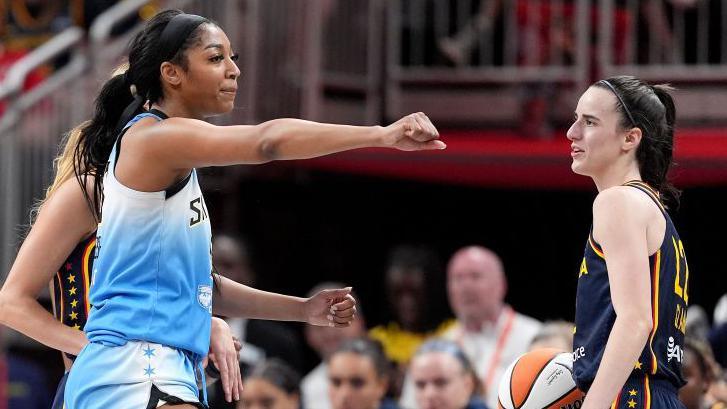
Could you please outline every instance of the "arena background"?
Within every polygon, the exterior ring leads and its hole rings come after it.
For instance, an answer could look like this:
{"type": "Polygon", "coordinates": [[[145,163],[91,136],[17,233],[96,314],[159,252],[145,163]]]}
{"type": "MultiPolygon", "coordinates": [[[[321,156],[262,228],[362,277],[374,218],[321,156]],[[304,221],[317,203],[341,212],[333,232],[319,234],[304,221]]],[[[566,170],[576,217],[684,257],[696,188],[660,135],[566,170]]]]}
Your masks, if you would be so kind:
{"type": "MultiPolygon", "coordinates": [[[[385,124],[408,112],[426,111],[449,146],[445,152],[413,154],[367,150],[316,160],[205,170],[201,179],[215,232],[231,232],[243,236],[249,244],[260,288],[303,296],[319,280],[338,280],[355,286],[370,326],[388,321],[382,278],[388,251],[398,243],[428,244],[444,262],[460,246],[477,243],[491,248],[503,258],[509,282],[508,301],[520,311],[540,319],[573,318],[577,272],[591,221],[591,204],[596,192],[589,179],[572,175],[565,133],[579,94],[596,78],[624,73],[677,86],[678,117],[675,182],[683,191],[681,207],[672,213],[686,247],[690,270],[689,301],[710,311],[726,291],[724,241],[727,226],[727,2],[720,0],[671,1],[503,0],[499,11],[487,16],[483,0],[334,0],[90,1],[22,1],[31,21],[15,7],[2,7],[0,63],[0,274],[4,279],[28,223],[29,210],[52,178],[51,162],[63,133],[89,116],[93,95],[119,59],[136,27],[159,9],[177,7],[217,19],[239,50],[242,73],[236,111],[215,121],[219,123],[258,123],[278,116],[356,124],[385,124]]],[[[57,355],[6,331],[7,345],[30,356],[57,361],[57,355]]],[[[449,316],[443,275],[437,282],[441,296],[429,301],[441,317],[449,316]]]]}

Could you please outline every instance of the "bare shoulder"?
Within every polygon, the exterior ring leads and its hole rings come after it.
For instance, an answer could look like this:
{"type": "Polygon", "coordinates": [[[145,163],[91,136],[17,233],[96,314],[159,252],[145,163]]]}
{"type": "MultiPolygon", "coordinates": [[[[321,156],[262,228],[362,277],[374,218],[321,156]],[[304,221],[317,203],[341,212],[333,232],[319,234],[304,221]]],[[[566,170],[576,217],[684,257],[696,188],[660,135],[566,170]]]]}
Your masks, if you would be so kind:
{"type": "Polygon", "coordinates": [[[604,213],[608,214],[613,213],[649,213],[649,209],[654,205],[651,200],[644,194],[638,190],[627,186],[616,186],[600,191],[593,203],[593,209],[594,215],[597,213],[604,213]]]}
{"type": "MultiPolygon", "coordinates": [[[[59,187],[45,202],[40,209],[38,218],[56,218],[60,219],[71,220],[89,233],[95,230],[96,222],[90,207],[84,195],[83,189],[78,180],[74,176],[62,183],[59,187]]],[[[93,177],[89,176],[87,180],[85,189],[91,199],[94,193],[94,184],[93,177]]]]}

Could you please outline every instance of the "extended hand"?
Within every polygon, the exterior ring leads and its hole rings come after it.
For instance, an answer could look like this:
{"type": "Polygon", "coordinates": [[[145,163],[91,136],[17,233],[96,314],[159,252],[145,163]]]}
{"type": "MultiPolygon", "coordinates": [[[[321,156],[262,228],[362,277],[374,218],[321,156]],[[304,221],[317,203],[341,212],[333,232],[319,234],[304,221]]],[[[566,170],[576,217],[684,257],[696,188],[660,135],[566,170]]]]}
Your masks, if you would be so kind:
{"type": "Polygon", "coordinates": [[[384,144],[404,151],[430,150],[446,148],[446,144],[439,140],[439,134],[437,130],[429,119],[424,113],[419,112],[413,114],[407,115],[396,122],[384,128],[385,133],[384,140],[384,144]]]}
{"type": "Polygon", "coordinates": [[[352,288],[349,287],[341,289],[322,290],[310,298],[305,301],[305,311],[306,321],[310,324],[320,326],[343,327],[349,326],[355,315],[356,309],[356,301],[350,293],[352,288]]]}

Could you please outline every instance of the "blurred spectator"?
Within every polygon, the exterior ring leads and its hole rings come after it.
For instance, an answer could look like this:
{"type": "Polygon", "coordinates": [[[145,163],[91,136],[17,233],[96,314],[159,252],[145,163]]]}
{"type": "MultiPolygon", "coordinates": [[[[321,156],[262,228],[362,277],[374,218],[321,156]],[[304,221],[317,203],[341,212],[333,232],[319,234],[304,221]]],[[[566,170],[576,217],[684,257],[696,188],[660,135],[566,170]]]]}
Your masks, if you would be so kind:
{"type": "Polygon", "coordinates": [[[707,394],[711,386],[717,379],[717,372],[718,368],[712,358],[709,350],[709,346],[701,340],[696,338],[688,337],[685,340],[683,352],[683,374],[687,383],[679,391],[679,399],[686,407],[686,409],[711,409],[724,408],[724,403],[707,394]]]}
{"type": "MultiPolygon", "coordinates": [[[[243,378],[255,367],[270,358],[278,358],[298,371],[302,371],[303,361],[302,341],[298,333],[283,323],[273,321],[239,318],[227,319],[233,335],[241,341],[242,347],[239,355],[243,378]]],[[[242,239],[230,234],[221,233],[214,236],[213,247],[213,262],[218,272],[223,276],[251,287],[255,287],[256,275],[250,264],[248,247],[242,239]]],[[[210,402],[214,408],[231,408],[235,406],[224,401],[221,383],[217,382],[214,386],[214,390],[210,394],[210,402]]]]}
{"type": "Polygon", "coordinates": [[[237,409],[300,409],[300,377],[297,372],[282,361],[275,359],[271,359],[260,363],[244,381],[241,398],[237,405],[237,409]]]}
{"type": "Polygon", "coordinates": [[[715,358],[718,364],[724,368],[727,368],[727,321],[718,325],[715,325],[708,335],[708,340],[713,350],[715,358]]]}
{"type": "MultiPolygon", "coordinates": [[[[316,367],[303,378],[301,385],[303,405],[307,409],[332,409],[328,391],[328,375],[327,362],[329,358],[344,341],[366,335],[366,330],[364,317],[360,299],[355,295],[357,303],[356,317],[348,327],[339,328],[305,325],[305,338],[310,347],[317,352],[322,361],[316,367]]],[[[345,288],[345,284],[333,282],[325,282],[319,284],[309,291],[308,297],[324,289],[345,288]]]]}
{"type": "Polygon", "coordinates": [[[706,340],[710,329],[709,319],[704,309],[700,306],[695,304],[688,307],[686,322],[686,334],[700,340],[706,340]]]}
{"type": "Polygon", "coordinates": [[[409,371],[409,376],[412,380],[414,385],[416,403],[420,409],[486,409],[487,407],[480,397],[482,386],[470,362],[462,350],[455,342],[439,339],[434,339],[423,344],[416,353],[412,361],[409,371]]]}
{"type": "Polygon", "coordinates": [[[445,337],[458,343],[472,362],[477,373],[483,381],[488,405],[492,407],[497,407],[497,381],[510,363],[518,356],[526,351],[532,339],[542,324],[534,319],[518,313],[503,302],[508,288],[503,263],[496,254],[487,248],[476,246],[470,246],[461,249],[454,254],[449,263],[447,271],[449,300],[457,319],[457,324],[446,332],[445,337]]]}
{"type": "Polygon", "coordinates": [[[435,320],[437,303],[439,296],[436,292],[436,284],[443,273],[438,257],[431,249],[408,245],[403,245],[395,248],[390,254],[385,276],[386,296],[392,319],[388,324],[375,327],[369,331],[369,336],[381,342],[387,357],[397,365],[397,369],[392,378],[392,390],[394,395],[399,395],[407,364],[418,347],[426,338],[443,333],[446,327],[435,320]]]}
{"type": "MultiPolygon", "coordinates": [[[[510,363],[521,354],[527,351],[532,339],[541,327],[541,322],[517,312],[503,302],[508,289],[504,269],[500,258],[489,249],[479,246],[468,246],[457,251],[451,258],[447,267],[447,285],[449,302],[456,316],[456,323],[443,334],[444,338],[451,340],[458,344],[472,363],[477,374],[482,381],[488,406],[497,408],[497,381],[510,363]]],[[[405,383],[401,401],[403,406],[414,408],[415,404],[411,387],[405,383]]]]}
{"type": "Polygon", "coordinates": [[[573,349],[573,330],[576,324],[566,321],[546,321],[532,339],[529,348],[530,351],[542,348],[554,348],[566,352],[571,352],[573,349]]]}
{"type": "Polygon", "coordinates": [[[396,403],[385,398],[390,374],[390,363],[384,354],[381,344],[377,341],[366,338],[359,338],[346,341],[329,357],[328,362],[329,396],[333,409],[397,409],[396,403]]]}
{"type": "Polygon", "coordinates": [[[718,301],[714,308],[713,317],[713,324],[716,326],[727,322],[727,294],[724,294],[718,301]]]}

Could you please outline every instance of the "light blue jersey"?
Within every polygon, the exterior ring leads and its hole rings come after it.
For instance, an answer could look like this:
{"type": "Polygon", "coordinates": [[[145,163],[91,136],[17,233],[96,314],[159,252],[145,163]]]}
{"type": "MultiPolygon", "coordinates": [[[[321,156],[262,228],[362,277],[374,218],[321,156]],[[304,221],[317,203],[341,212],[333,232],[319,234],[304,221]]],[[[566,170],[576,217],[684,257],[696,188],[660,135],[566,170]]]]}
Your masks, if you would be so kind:
{"type": "MultiPolygon", "coordinates": [[[[166,191],[142,192],[128,188],[117,180],[114,172],[120,146],[120,137],[111,153],[104,178],[104,198],[102,212],[102,222],[98,227],[96,256],[90,293],[91,308],[85,330],[91,342],[120,346],[131,340],[151,342],[181,349],[202,356],[207,354],[209,346],[212,300],[211,232],[209,218],[195,170],[184,180],[166,191]]],[[[151,113],[144,113],[137,116],[126,125],[125,130],[141,119],[147,117],[162,118],[151,113]]]]}

